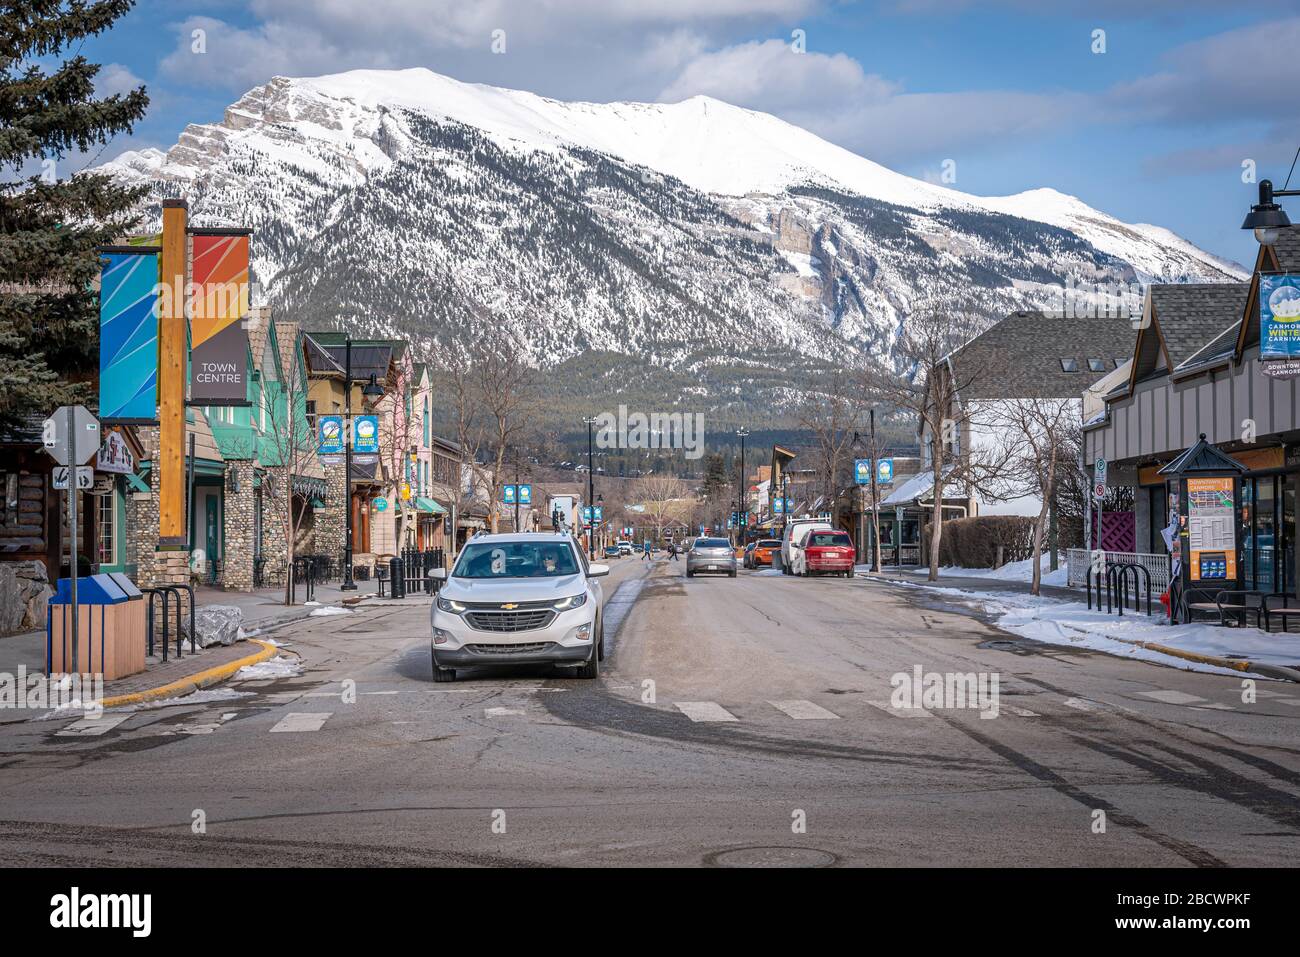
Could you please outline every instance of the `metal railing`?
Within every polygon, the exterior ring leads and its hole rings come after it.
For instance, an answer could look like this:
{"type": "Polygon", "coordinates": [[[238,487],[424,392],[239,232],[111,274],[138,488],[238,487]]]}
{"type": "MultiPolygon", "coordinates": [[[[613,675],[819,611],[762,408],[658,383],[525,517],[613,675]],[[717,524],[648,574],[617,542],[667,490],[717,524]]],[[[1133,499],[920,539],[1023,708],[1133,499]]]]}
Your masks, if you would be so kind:
{"type": "MultiPolygon", "coordinates": [[[[1152,592],[1158,595],[1164,593],[1168,589],[1170,581],[1169,555],[1145,553],[1106,551],[1103,559],[1106,565],[1135,564],[1140,566],[1146,571],[1152,592]]],[[[1090,577],[1089,573],[1093,566],[1093,553],[1086,549],[1067,549],[1067,581],[1070,586],[1088,586],[1090,577]]]]}
{"type": "Polygon", "coordinates": [[[188,594],[190,647],[191,654],[195,653],[196,647],[195,620],[195,598],[192,586],[185,584],[140,588],[141,592],[149,596],[149,605],[146,626],[147,654],[151,656],[155,653],[155,627],[154,602],[159,595],[162,599],[162,628],[161,657],[164,662],[168,660],[170,636],[170,622],[169,609],[173,594],[176,602],[175,618],[176,630],[176,658],[182,657],[183,642],[181,590],[188,594]]]}

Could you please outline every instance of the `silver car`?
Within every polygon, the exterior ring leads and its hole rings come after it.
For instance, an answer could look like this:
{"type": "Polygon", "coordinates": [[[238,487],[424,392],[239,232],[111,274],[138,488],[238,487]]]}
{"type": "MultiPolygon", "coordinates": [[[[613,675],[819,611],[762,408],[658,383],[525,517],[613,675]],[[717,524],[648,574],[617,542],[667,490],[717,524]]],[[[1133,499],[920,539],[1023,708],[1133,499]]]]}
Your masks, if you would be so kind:
{"type": "Polygon", "coordinates": [[[726,574],[734,578],[737,574],[737,564],[733,547],[728,539],[700,537],[694,540],[687,553],[686,562],[686,575],[691,578],[696,574],[726,574]]]}

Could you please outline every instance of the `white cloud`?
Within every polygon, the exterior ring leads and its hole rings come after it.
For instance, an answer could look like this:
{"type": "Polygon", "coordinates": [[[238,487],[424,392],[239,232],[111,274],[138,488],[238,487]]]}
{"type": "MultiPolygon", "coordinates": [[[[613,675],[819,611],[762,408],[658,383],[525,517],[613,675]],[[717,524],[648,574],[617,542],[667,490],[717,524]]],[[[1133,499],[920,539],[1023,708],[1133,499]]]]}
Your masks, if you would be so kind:
{"type": "Polygon", "coordinates": [[[143,80],[132,72],[129,68],[117,63],[110,63],[102,66],[94,81],[94,88],[96,97],[106,97],[128,93],[144,84],[143,80]]]}

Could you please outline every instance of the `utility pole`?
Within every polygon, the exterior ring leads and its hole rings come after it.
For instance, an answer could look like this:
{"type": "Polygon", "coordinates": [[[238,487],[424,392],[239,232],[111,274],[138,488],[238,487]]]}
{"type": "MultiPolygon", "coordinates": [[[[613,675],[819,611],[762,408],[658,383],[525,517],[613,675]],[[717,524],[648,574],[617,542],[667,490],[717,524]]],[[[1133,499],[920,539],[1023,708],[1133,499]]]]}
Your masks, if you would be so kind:
{"type": "MultiPolygon", "coordinates": [[[[66,424],[69,447],[68,513],[70,536],[70,563],[69,568],[72,629],[72,675],[79,675],[79,630],[78,585],[79,574],[78,559],[78,499],[80,495],[77,479],[80,467],[74,406],[68,405],[66,415],[66,424]]],[[[149,610],[152,614],[152,605],[149,610]]]]}
{"type": "Polygon", "coordinates": [[[873,407],[870,411],[871,468],[871,492],[873,543],[873,571],[877,574],[881,573],[880,561],[881,551],[879,537],[878,509],[879,505],[878,488],[878,451],[875,426],[875,411],[873,407]]]}
{"type": "Polygon", "coordinates": [[[515,459],[515,480],[514,525],[514,529],[516,533],[520,531],[520,469],[517,451],[515,459]]]}

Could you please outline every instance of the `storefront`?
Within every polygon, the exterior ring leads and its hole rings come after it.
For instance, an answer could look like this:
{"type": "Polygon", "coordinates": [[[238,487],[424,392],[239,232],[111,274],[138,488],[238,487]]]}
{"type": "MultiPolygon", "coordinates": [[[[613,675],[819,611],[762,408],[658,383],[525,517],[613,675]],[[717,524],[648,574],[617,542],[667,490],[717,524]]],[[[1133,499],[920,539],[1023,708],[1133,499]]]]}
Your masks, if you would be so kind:
{"type": "Polygon", "coordinates": [[[1169,555],[1166,539],[1171,496],[1159,471],[1197,443],[1199,435],[1240,466],[1235,562],[1241,587],[1251,591],[1298,595],[1296,499],[1300,481],[1300,378],[1280,376],[1260,358],[1259,285],[1261,272],[1300,271],[1300,234],[1286,229],[1274,247],[1263,246],[1250,283],[1154,287],[1148,292],[1146,321],[1139,334],[1129,379],[1105,398],[1105,413],[1084,426],[1086,463],[1106,460],[1109,483],[1134,487],[1136,548],[1152,555],[1169,555]]]}

